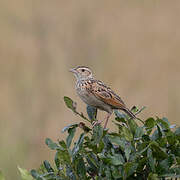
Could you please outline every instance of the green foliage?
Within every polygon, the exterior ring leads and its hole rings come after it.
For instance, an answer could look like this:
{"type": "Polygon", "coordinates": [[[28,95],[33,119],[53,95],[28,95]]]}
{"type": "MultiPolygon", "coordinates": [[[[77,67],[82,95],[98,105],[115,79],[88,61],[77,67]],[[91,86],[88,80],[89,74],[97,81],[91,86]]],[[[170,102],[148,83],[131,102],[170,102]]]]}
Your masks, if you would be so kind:
{"type": "Polygon", "coordinates": [[[0,169],[0,180],[5,180],[3,173],[2,173],[0,169]]]}
{"type": "MultiPolygon", "coordinates": [[[[117,128],[117,130],[113,132],[107,129],[103,129],[100,124],[93,127],[90,124],[86,125],[83,121],[78,124],[73,124],[65,127],[62,131],[68,133],[66,140],[61,140],[56,143],[47,137],[46,144],[50,149],[55,151],[54,165],[52,165],[47,161],[45,161],[38,170],[31,170],[31,174],[35,180],[88,180],[92,179],[97,180],[126,180],[138,179],[136,180],[144,179],[153,180],[169,178],[180,178],[180,127],[173,131],[172,127],[166,118],[149,118],[140,125],[133,119],[129,119],[127,115],[123,114],[118,111],[115,111],[115,120],[113,121],[117,128]],[[78,128],[81,133],[79,137],[74,143],[73,139],[78,128]]],[[[97,118],[96,117],[97,110],[87,106],[88,115],[89,119],[85,117],[82,113],[77,112],[75,103],[69,97],[64,97],[64,100],[68,108],[69,108],[77,115],[78,115],[89,123],[97,118]]],[[[27,172],[20,169],[22,177],[26,176],[27,172]]],[[[134,112],[139,113],[145,108],[138,110],[134,108],[134,112]]],[[[26,180],[30,180],[28,175],[26,180]]]]}
{"type": "Polygon", "coordinates": [[[25,169],[23,169],[19,167],[18,166],[19,173],[20,171],[21,179],[24,180],[33,180],[33,178],[30,173],[31,172],[29,172],[25,169]]]}

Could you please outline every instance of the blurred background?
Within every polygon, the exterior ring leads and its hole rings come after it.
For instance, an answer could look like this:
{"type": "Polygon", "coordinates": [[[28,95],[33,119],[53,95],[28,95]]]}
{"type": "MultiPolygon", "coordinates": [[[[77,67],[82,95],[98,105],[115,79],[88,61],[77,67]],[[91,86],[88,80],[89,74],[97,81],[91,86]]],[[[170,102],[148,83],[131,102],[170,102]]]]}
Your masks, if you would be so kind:
{"type": "MultiPolygon", "coordinates": [[[[136,104],[138,107],[147,106],[146,110],[141,113],[140,117],[144,119],[150,116],[167,117],[172,124],[180,125],[178,110],[180,109],[180,25],[179,16],[180,18],[180,1],[153,0],[149,1],[130,0],[110,1],[71,1],[55,0],[51,1],[45,0],[28,1],[22,0],[15,1],[5,0],[1,0],[0,3],[0,166],[7,179],[19,180],[17,167],[18,165],[29,170],[33,168],[38,168],[41,162],[46,159],[48,160],[53,159],[54,153],[48,149],[44,142],[46,137],[56,140],[66,137],[61,133],[61,129],[65,126],[71,123],[80,122],[80,119],[73,114],[70,110],[65,107],[63,100],[63,96],[69,96],[77,102],[79,111],[85,112],[85,106],[76,95],[74,88],[75,80],[72,74],[67,71],[76,65],[85,65],[91,67],[94,73],[96,78],[102,80],[121,96],[129,108],[136,104]]],[[[99,118],[103,117],[105,113],[101,112],[99,118]]],[[[112,123],[108,123],[109,128],[113,128],[112,123]]]]}

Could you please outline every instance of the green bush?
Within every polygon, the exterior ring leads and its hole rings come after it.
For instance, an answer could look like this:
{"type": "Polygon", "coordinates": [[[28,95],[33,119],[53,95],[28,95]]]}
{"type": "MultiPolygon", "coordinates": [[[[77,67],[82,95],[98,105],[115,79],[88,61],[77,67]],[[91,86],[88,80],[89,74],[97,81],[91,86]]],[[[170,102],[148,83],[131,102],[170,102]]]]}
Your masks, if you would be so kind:
{"type": "MultiPolygon", "coordinates": [[[[38,170],[31,170],[31,174],[34,179],[41,180],[86,180],[90,179],[95,180],[133,180],[135,179],[140,180],[147,179],[151,180],[173,178],[180,178],[180,128],[178,128],[175,131],[166,118],[149,118],[143,122],[139,119],[141,122],[137,124],[136,120],[131,119],[125,114],[120,113],[119,111],[115,111],[115,118],[114,123],[117,127],[117,130],[112,132],[107,129],[103,129],[101,125],[91,126],[92,121],[96,119],[97,110],[89,106],[87,107],[87,111],[89,118],[86,118],[83,114],[76,111],[76,104],[69,97],[63,97],[68,108],[70,108],[75,114],[80,116],[84,121],[77,124],[72,124],[64,128],[62,131],[68,133],[66,140],[61,140],[56,143],[47,137],[46,142],[48,147],[56,152],[54,160],[55,164],[51,165],[48,161],[45,160],[38,170]],[[76,142],[72,141],[78,128],[80,129],[81,133],[76,142]],[[90,125],[88,128],[87,124],[90,125]]],[[[29,175],[21,169],[21,174],[30,179],[29,175]]],[[[133,108],[134,113],[140,113],[142,109],[137,112],[137,108],[133,108]]]]}

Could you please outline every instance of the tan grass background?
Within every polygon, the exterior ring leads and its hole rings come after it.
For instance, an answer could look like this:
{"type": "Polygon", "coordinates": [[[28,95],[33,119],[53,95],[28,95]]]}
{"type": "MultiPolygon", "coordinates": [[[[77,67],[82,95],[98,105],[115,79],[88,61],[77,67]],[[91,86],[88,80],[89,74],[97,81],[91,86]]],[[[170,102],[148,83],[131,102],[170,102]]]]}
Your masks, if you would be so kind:
{"type": "MultiPolygon", "coordinates": [[[[7,179],[18,179],[17,165],[29,169],[35,168],[39,166],[41,161],[46,159],[48,160],[53,158],[53,153],[48,149],[44,143],[45,138],[49,137],[54,140],[65,137],[60,131],[64,126],[74,122],[80,121],[78,117],[74,116],[64,105],[63,96],[66,95],[71,97],[78,102],[78,107],[80,111],[85,111],[85,106],[76,95],[74,89],[74,77],[68,72],[69,68],[79,65],[83,65],[90,66],[93,70],[96,77],[102,80],[109,85],[119,94],[129,107],[136,105],[140,107],[144,105],[148,108],[142,113],[141,117],[145,119],[150,116],[168,117],[171,123],[180,124],[179,114],[180,104],[180,18],[180,1],[156,0],[147,1],[141,0],[102,1],[68,0],[54,0],[50,1],[46,0],[17,0],[13,1],[7,0],[0,0],[0,133],[0,168],[4,173],[7,179]]],[[[100,113],[99,118],[103,117],[104,113],[100,113]]],[[[111,122],[108,127],[113,128],[111,122]]]]}

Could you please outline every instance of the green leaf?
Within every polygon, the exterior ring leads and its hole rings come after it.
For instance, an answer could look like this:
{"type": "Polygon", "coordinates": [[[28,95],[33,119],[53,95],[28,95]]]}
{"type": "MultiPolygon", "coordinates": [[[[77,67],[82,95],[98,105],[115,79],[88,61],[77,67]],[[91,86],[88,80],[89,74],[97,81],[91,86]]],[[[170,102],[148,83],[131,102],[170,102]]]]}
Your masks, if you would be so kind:
{"type": "Polygon", "coordinates": [[[167,123],[166,118],[160,119],[159,118],[156,120],[158,124],[162,127],[162,130],[169,130],[170,129],[169,126],[168,121],[167,123]]]}
{"type": "MultiPolygon", "coordinates": [[[[115,166],[111,166],[112,176],[116,179],[123,177],[122,176],[121,171],[120,173],[119,167],[115,166]]],[[[111,177],[111,179],[112,179],[112,178],[111,177]]]]}
{"type": "Polygon", "coordinates": [[[93,121],[94,120],[96,119],[97,115],[97,108],[93,107],[94,106],[87,105],[87,107],[86,108],[89,119],[93,121]]]}
{"type": "Polygon", "coordinates": [[[176,157],[177,164],[180,165],[180,156],[178,157],[176,157]]]}
{"type": "Polygon", "coordinates": [[[157,158],[158,159],[164,159],[168,157],[168,154],[167,154],[165,149],[161,148],[157,142],[153,141],[150,143],[151,149],[153,152],[153,156],[157,158]]]}
{"type": "Polygon", "coordinates": [[[118,117],[115,117],[115,120],[118,122],[127,123],[125,119],[121,117],[122,118],[118,117]]]}
{"type": "Polygon", "coordinates": [[[128,119],[128,124],[130,129],[134,136],[136,130],[138,126],[134,119],[128,119]]]}
{"type": "Polygon", "coordinates": [[[122,138],[118,136],[113,136],[112,135],[108,136],[108,137],[111,143],[115,144],[120,145],[120,146],[124,151],[126,143],[125,139],[122,138]]]}
{"type": "Polygon", "coordinates": [[[175,135],[180,135],[180,127],[178,127],[175,131],[175,135]]]}
{"type": "Polygon", "coordinates": [[[61,148],[61,150],[63,150],[67,149],[67,146],[65,142],[63,141],[65,140],[62,140],[58,142],[61,148]]]}
{"type": "Polygon", "coordinates": [[[70,147],[72,140],[76,131],[76,127],[72,127],[74,128],[69,128],[68,131],[69,134],[67,138],[66,137],[66,142],[68,149],[70,147]]]}
{"type": "Polygon", "coordinates": [[[177,136],[176,138],[175,133],[171,133],[173,132],[167,134],[167,140],[170,145],[175,145],[176,141],[178,141],[177,136]]]}
{"type": "Polygon", "coordinates": [[[147,162],[147,157],[141,157],[140,161],[138,158],[138,163],[137,172],[142,173],[143,170],[147,162]]]}
{"type": "Polygon", "coordinates": [[[58,150],[55,155],[54,159],[57,169],[61,168],[60,167],[60,163],[59,156],[58,152],[59,154],[58,150]]]}
{"type": "Polygon", "coordinates": [[[131,147],[130,146],[126,146],[125,151],[125,155],[128,162],[130,155],[131,151],[131,147]]]}
{"type": "Polygon", "coordinates": [[[76,111],[76,109],[77,103],[75,102],[70,98],[66,96],[64,96],[64,101],[67,107],[71,109],[76,115],[78,115],[85,120],[91,123],[91,120],[90,120],[84,116],[82,112],[80,113],[76,111]]]}
{"type": "Polygon", "coordinates": [[[165,121],[168,125],[169,127],[170,125],[170,123],[166,117],[163,117],[162,120],[165,121]]]}
{"type": "Polygon", "coordinates": [[[92,138],[93,139],[92,144],[94,144],[94,145],[99,143],[102,139],[103,135],[103,129],[100,125],[96,125],[93,129],[93,133],[92,138]]]}
{"type": "Polygon", "coordinates": [[[152,118],[148,118],[145,122],[145,126],[150,129],[154,127],[156,125],[156,121],[152,118]]]}
{"type": "Polygon", "coordinates": [[[141,109],[138,109],[135,105],[131,110],[136,115],[142,112],[143,110],[147,108],[144,106],[141,109]],[[135,107],[135,108],[134,107],[135,107]],[[134,109],[133,108],[134,108],[134,109]]]}
{"type": "Polygon", "coordinates": [[[82,157],[78,157],[77,160],[76,165],[76,169],[78,176],[79,174],[80,179],[86,179],[86,169],[84,161],[82,157]]]}
{"type": "MultiPolygon", "coordinates": [[[[164,174],[159,177],[166,178],[167,177],[168,178],[180,178],[180,175],[178,175],[174,173],[175,174],[171,173],[173,174],[164,174]]],[[[178,180],[180,179],[177,179],[178,180]]],[[[175,180],[176,180],[176,179],[175,179],[175,180]]]]}
{"type": "Polygon", "coordinates": [[[45,142],[48,147],[53,150],[54,150],[63,149],[55,143],[49,138],[46,138],[45,142]]]}
{"type": "Polygon", "coordinates": [[[137,163],[131,162],[126,162],[124,165],[124,169],[126,176],[126,178],[133,174],[134,173],[135,173],[136,168],[137,170],[138,164],[137,163]]]}
{"type": "Polygon", "coordinates": [[[37,171],[33,169],[32,171],[31,169],[31,174],[33,177],[34,178],[37,180],[47,180],[45,178],[41,177],[41,176],[37,171]]]}
{"type": "Polygon", "coordinates": [[[124,160],[123,156],[120,154],[114,154],[113,156],[109,155],[107,156],[110,161],[111,164],[114,165],[123,165],[125,161],[124,160]]]}
{"type": "Polygon", "coordinates": [[[73,156],[74,156],[81,150],[83,143],[85,134],[83,133],[82,133],[79,138],[74,147],[72,151],[73,156]]]}
{"type": "Polygon", "coordinates": [[[55,160],[56,166],[60,167],[60,165],[68,165],[66,164],[70,165],[71,163],[71,156],[69,154],[67,150],[62,151],[60,150],[61,151],[57,151],[55,160]]]}
{"type": "MultiPolygon", "coordinates": [[[[105,177],[110,180],[111,179],[112,179],[110,167],[106,166],[105,169],[105,177]]],[[[102,179],[98,179],[96,180],[100,180],[102,179]]]]}
{"type": "Polygon", "coordinates": [[[43,176],[43,174],[48,174],[46,168],[45,169],[43,162],[37,170],[37,173],[41,176],[43,176]]]}
{"type": "Polygon", "coordinates": [[[97,146],[97,153],[101,153],[104,149],[105,145],[104,146],[104,141],[100,141],[98,145],[97,146]]]}
{"type": "Polygon", "coordinates": [[[104,146],[104,147],[103,151],[108,152],[110,149],[111,151],[111,149],[113,145],[110,141],[108,137],[108,136],[105,135],[102,139],[104,146]]]}
{"type": "Polygon", "coordinates": [[[135,131],[135,138],[141,138],[144,134],[144,129],[141,127],[137,127],[135,131]]]}
{"type": "Polygon", "coordinates": [[[118,110],[115,109],[114,112],[116,116],[116,117],[121,118],[127,119],[127,116],[126,115],[122,113],[118,110]]]}
{"type": "Polygon", "coordinates": [[[159,139],[163,137],[161,136],[164,136],[164,132],[162,128],[160,128],[162,127],[157,124],[158,137],[159,139]]]}
{"type": "Polygon", "coordinates": [[[148,148],[147,153],[148,161],[152,172],[155,172],[155,167],[156,159],[153,158],[152,151],[150,148],[148,148]]]}
{"type": "Polygon", "coordinates": [[[153,133],[151,137],[151,140],[156,140],[160,138],[160,135],[162,135],[160,131],[158,129],[158,125],[157,128],[153,133]]]}
{"type": "Polygon", "coordinates": [[[150,136],[149,135],[145,135],[145,133],[142,137],[143,142],[147,142],[151,141],[150,136]]]}
{"type": "Polygon", "coordinates": [[[50,164],[46,159],[44,162],[44,164],[43,162],[45,169],[46,167],[47,172],[54,172],[54,171],[50,164]]]}
{"type": "Polygon", "coordinates": [[[67,107],[69,108],[74,112],[76,112],[76,104],[75,106],[76,103],[70,98],[66,96],[64,96],[64,101],[67,107]]]}
{"type": "Polygon", "coordinates": [[[142,142],[144,143],[140,143],[137,147],[138,151],[137,154],[141,155],[142,154],[148,149],[151,144],[148,142],[142,142]]]}
{"type": "MultiPolygon", "coordinates": [[[[70,180],[76,180],[77,174],[76,173],[71,166],[67,165],[66,167],[66,171],[67,179],[70,180]]],[[[53,178],[53,180],[54,180],[54,179],[53,178]]],[[[64,180],[64,179],[63,178],[63,180],[64,180]]]]}
{"type": "Polygon", "coordinates": [[[78,127],[78,124],[72,124],[70,125],[69,125],[63,128],[62,130],[63,134],[64,132],[69,130],[70,128],[74,128],[78,127]]]}
{"type": "Polygon", "coordinates": [[[158,142],[160,147],[166,147],[168,142],[166,137],[162,137],[158,142]]]}
{"type": "Polygon", "coordinates": [[[97,172],[98,168],[97,160],[96,160],[94,155],[93,157],[93,153],[89,153],[91,154],[88,154],[85,156],[87,161],[91,168],[92,169],[97,172]]]}
{"type": "Polygon", "coordinates": [[[97,160],[96,154],[92,153],[89,153],[85,155],[86,160],[87,164],[86,166],[87,168],[88,173],[92,175],[95,175],[99,173],[97,172],[101,173],[102,169],[104,168],[103,165],[103,161],[101,161],[101,166],[98,162],[98,158],[97,160]]]}
{"type": "Polygon", "coordinates": [[[164,171],[166,171],[167,174],[167,170],[168,168],[169,170],[175,161],[175,156],[172,154],[171,153],[168,157],[160,162],[159,165],[164,171]]]}
{"type": "Polygon", "coordinates": [[[128,141],[132,141],[133,139],[133,135],[129,129],[127,127],[123,126],[121,130],[121,135],[128,141]]]}
{"type": "MultiPolygon", "coordinates": [[[[1,170],[0,171],[0,180],[5,180],[5,178],[1,170]]],[[[32,179],[28,179],[26,180],[30,180],[32,179]]],[[[23,180],[25,180],[24,178],[23,180]]],[[[20,170],[19,169],[19,171],[20,171],[20,170]]],[[[22,176],[22,175],[21,174],[21,176],[22,176]]]]}
{"type": "Polygon", "coordinates": [[[158,175],[159,174],[153,174],[151,171],[148,176],[148,180],[159,180],[158,175]]]}

